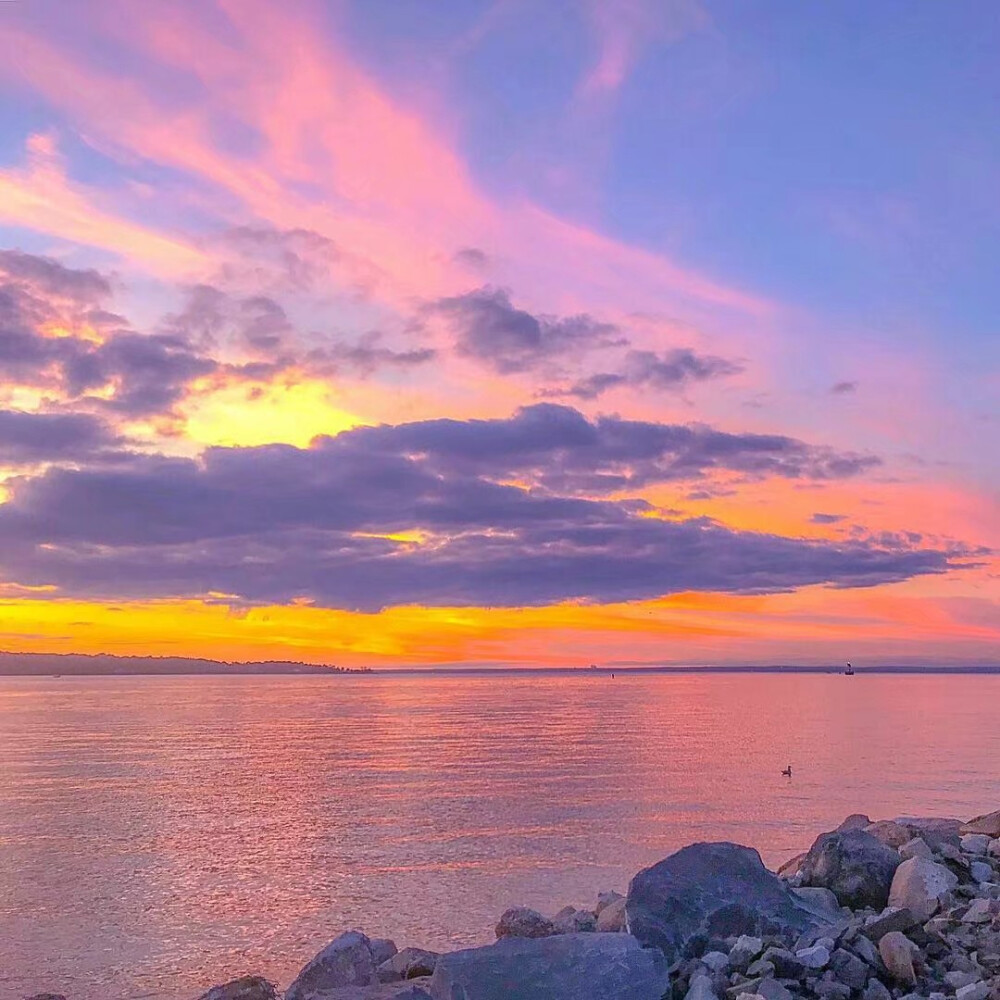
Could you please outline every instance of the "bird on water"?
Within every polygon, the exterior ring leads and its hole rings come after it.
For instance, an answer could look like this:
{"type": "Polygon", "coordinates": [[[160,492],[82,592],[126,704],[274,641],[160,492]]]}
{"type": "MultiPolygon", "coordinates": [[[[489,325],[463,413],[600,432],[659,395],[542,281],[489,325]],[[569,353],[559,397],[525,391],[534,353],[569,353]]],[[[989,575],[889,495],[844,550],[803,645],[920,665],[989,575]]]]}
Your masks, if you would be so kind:
{"type": "Polygon", "coordinates": [[[786,768],[781,771],[782,775],[790,778],[792,775],[792,769],[790,763],[786,768]]]}

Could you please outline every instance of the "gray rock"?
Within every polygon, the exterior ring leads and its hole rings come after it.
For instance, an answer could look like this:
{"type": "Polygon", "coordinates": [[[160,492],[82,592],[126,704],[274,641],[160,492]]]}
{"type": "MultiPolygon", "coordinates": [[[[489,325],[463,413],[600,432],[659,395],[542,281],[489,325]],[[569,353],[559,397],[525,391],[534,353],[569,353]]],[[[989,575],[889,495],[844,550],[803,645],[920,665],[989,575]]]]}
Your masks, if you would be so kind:
{"type": "Polygon", "coordinates": [[[913,963],[915,946],[905,935],[897,931],[892,931],[882,937],[879,943],[879,952],[883,962],[890,975],[897,980],[904,983],[915,983],[916,977],[913,963]]]}
{"type": "Polygon", "coordinates": [[[938,855],[943,859],[952,863],[951,867],[967,871],[970,863],[968,857],[957,847],[949,843],[945,842],[937,845],[936,850],[938,855]]]}
{"type": "Polygon", "coordinates": [[[980,979],[977,973],[964,971],[948,971],[942,977],[943,980],[953,991],[976,982],[980,979]]]}
{"type": "Polygon", "coordinates": [[[729,843],[701,843],[684,848],[657,864],[637,874],[631,881],[626,901],[627,927],[642,945],[659,947],[670,961],[687,952],[696,939],[721,938],[743,934],[797,934],[823,923],[783,882],[765,868],[756,850],[729,843]]]}
{"type": "Polygon", "coordinates": [[[884,935],[892,931],[907,931],[920,922],[908,908],[897,906],[889,906],[884,909],[880,915],[867,919],[863,927],[863,933],[876,943],[884,935]]]}
{"type": "Polygon", "coordinates": [[[832,979],[822,979],[817,982],[813,988],[815,994],[825,1000],[848,1000],[851,994],[851,989],[847,985],[832,979]]]}
{"type": "Polygon", "coordinates": [[[359,931],[348,931],[337,937],[303,967],[285,995],[285,1000],[309,1000],[309,995],[316,992],[346,986],[368,985],[377,981],[369,938],[359,931]]]}
{"type": "Polygon", "coordinates": [[[854,989],[860,990],[865,986],[872,973],[871,967],[865,962],[850,952],[844,949],[837,949],[831,957],[830,966],[838,980],[854,989]]]}
{"type": "Polygon", "coordinates": [[[970,864],[970,874],[974,881],[978,883],[987,882],[991,881],[994,875],[993,869],[988,863],[980,861],[975,861],[970,864]]]}
{"type": "Polygon", "coordinates": [[[786,987],[775,979],[771,978],[766,978],[759,983],[756,988],[757,995],[762,997],[766,1000],[793,1000],[793,995],[786,987]]]}
{"type": "Polygon", "coordinates": [[[923,923],[937,912],[943,899],[958,883],[957,876],[947,868],[935,862],[915,857],[901,863],[893,877],[889,897],[889,905],[908,908],[918,922],[923,923]]]}
{"type": "Polygon", "coordinates": [[[744,970],[763,950],[764,944],[761,938],[745,935],[741,935],[730,950],[729,957],[731,967],[738,970],[744,970]]]}
{"type": "Polygon", "coordinates": [[[624,897],[619,897],[601,909],[597,917],[596,930],[600,932],[622,932],[626,930],[626,902],[624,897]]]}
{"type": "Polygon", "coordinates": [[[898,850],[900,857],[904,860],[914,857],[923,857],[929,859],[933,859],[933,852],[922,837],[916,837],[901,846],[898,850]]]}
{"type": "Polygon", "coordinates": [[[838,826],[834,832],[845,832],[858,829],[864,829],[872,824],[872,820],[866,815],[856,813],[849,816],[838,826]]]}
{"type": "Polygon", "coordinates": [[[962,825],[961,834],[983,834],[993,838],[1000,838],[1000,810],[977,817],[962,825]]]}
{"type": "Polygon", "coordinates": [[[540,938],[508,938],[486,947],[465,950],[443,955],[439,959],[429,988],[433,1000],[582,1000],[586,998],[614,998],[618,1000],[659,1000],[669,987],[668,964],[657,950],[643,949],[631,935],[590,933],[563,935],[540,938]]]}
{"type": "Polygon", "coordinates": [[[989,899],[981,898],[972,901],[962,917],[962,922],[973,924],[988,923],[992,920],[992,916],[989,899]]]}
{"type": "Polygon", "coordinates": [[[623,895],[614,891],[606,891],[598,894],[597,901],[597,905],[595,909],[595,915],[599,916],[603,910],[612,904],[625,898],[623,895]]]}
{"type": "Polygon", "coordinates": [[[824,914],[832,923],[841,919],[840,904],[835,894],[828,888],[817,886],[804,886],[792,888],[793,894],[805,903],[815,913],[824,914]]]}
{"type": "Polygon", "coordinates": [[[961,849],[967,853],[977,855],[985,855],[988,851],[991,839],[987,834],[966,834],[961,837],[961,849]]]}
{"type": "Polygon", "coordinates": [[[526,907],[513,907],[504,912],[496,926],[495,931],[496,939],[513,938],[536,938],[549,936],[555,934],[555,928],[552,922],[536,911],[526,907]]]}
{"type": "Polygon", "coordinates": [[[776,947],[766,949],[762,957],[762,962],[772,964],[776,977],[784,979],[797,979],[802,978],[806,975],[807,965],[793,953],[787,949],[776,947]]]}
{"type": "Polygon", "coordinates": [[[700,962],[708,968],[713,973],[722,973],[729,969],[729,956],[725,953],[718,951],[711,951],[701,955],[700,962]]]}
{"type": "Polygon", "coordinates": [[[593,913],[589,911],[576,909],[572,907],[566,907],[555,916],[552,921],[555,932],[560,934],[592,932],[596,930],[596,919],[593,913]]]}
{"type": "Polygon", "coordinates": [[[389,939],[370,939],[370,946],[373,961],[376,967],[389,959],[396,954],[398,950],[394,942],[389,939]]]}
{"type": "Polygon", "coordinates": [[[924,817],[897,817],[895,821],[908,827],[925,840],[932,849],[937,850],[942,843],[948,843],[958,848],[960,840],[962,821],[954,818],[924,817]]]}
{"type": "Polygon", "coordinates": [[[689,987],[685,995],[684,1000],[718,1000],[717,995],[713,987],[710,977],[703,975],[692,977],[689,987]]]}
{"type": "Polygon", "coordinates": [[[885,906],[894,874],[901,861],[897,852],[863,830],[853,830],[845,832],[824,834],[817,838],[800,870],[802,886],[820,886],[830,889],[841,904],[855,909],[866,907],[881,908],[885,906]]]}
{"type": "Polygon", "coordinates": [[[871,939],[864,935],[859,935],[851,942],[850,947],[854,954],[863,960],[870,966],[875,969],[879,969],[882,964],[878,951],[871,939]]]}
{"type": "Polygon", "coordinates": [[[408,947],[398,952],[377,967],[377,977],[379,981],[385,983],[432,975],[439,955],[433,952],[418,948],[408,947]]]}
{"type": "Polygon", "coordinates": [[[777,870],[777,875],[781,878],[786,880],[794,878],[798,873],[800,868],[806,857],[806,853],[800,853],[782,864],[777,870]]]}
{"type": "Polygon", "coordinates": [[[983,981],[979,981],[956,989],[955,996],[956,1000],[987,1000],[990,994],[990,988],[989,984],[983,981]]]}
{"type": "Polygon", "coordinates": [[[775,968],[772,963],[761,958],[754,961],[748,966],[746,973],[749,977],[756,978],[764,978],[775,975],[775,968]]]}
{"type": "Polygon", "coordinates": [[[392,994],[389,1000],[432,1000],[431,994],[419,987],[415,986],[410,986],[392,994]]]}
{"type": "Polygon", "coordinates": [[[827,947],[818,944],[808,948],[801,949],[795,952],[795,957],[804,965],[807,970],[820,970],[824,968],[829,964],[831,957],[830,952],[827,947]]]}
{"type": "Polygon", "coordinates": [[[991,839],[988,849],[988,854],[991,856],[1000,858],[1000,838],[991,839]]]}
{"type": "Polygon", "coordinates": [[[892,996],[888,989],[877,979],[870,979],[863,993],[863,1000],[892,1000],[892,996]]]}
{"type": "Polygon", "coordinates": [[[882,820],[874,823],[865,828],[865,831],[887,846],[897,849],[914,837],[914,831],[908,827],[891,820],[882,820]]]}
{"type": "Polygon", "coordinates": [[[230,981],[225,984],[213,987],[201,996],[198,1000],[278,1000],[278,993],[275,985],[262,977],[253,975],[249,975],[230,981]]]}

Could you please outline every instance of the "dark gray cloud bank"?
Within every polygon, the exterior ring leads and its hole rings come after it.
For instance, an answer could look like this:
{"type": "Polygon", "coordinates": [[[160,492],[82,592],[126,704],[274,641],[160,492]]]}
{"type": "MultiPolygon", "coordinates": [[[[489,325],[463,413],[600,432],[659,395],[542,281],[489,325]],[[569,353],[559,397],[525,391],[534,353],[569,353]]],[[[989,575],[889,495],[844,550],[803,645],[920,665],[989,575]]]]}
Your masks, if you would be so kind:
{"type": "Polygon", "coordinates": [[[529,606],[571,600],[602,602],[641,599],[684,590],[769,592],[822,583],[843,587],[867,586],[948,570],[969,553],[921,547],[892,538],[884,545],[857,539],[837,544],[731,530],[702,518],[671,522],[645,516],[653,510],[642,500],[611,498],[619,484],[695,478],[714,470],[819,478],[852,475],[866,467],[859,459],[813,449],[798,441],[611,419],[590,422],[570,408],[545,405],[524,409],[508,420],[434,421],[352,430],[301,449],[285,445],[208,449],[199,460],[138,456],[118,466],[52,469],[14,484],[12,500],[0,508],[0,572],[22,584],[55,583],[64,593],[103,598],[190,596],[216,591],[254,602],[285,602],[304,597],[321,605],[369,611],[396,604],[529,606]],[[421,546],[373,536],[415,530],[428,533],[421,546]],[[506,478],[532,485],[505,485],[506,478]]]}
{"type": "Polygon", "coordinates": [[[31,413],[14,410],[0,410],[0,465],[14,465],[35,464],[52,461],[88,461],[116,455],[115,449],[122,444],[121,439],[100,418],[87,414],[31,413]]]}

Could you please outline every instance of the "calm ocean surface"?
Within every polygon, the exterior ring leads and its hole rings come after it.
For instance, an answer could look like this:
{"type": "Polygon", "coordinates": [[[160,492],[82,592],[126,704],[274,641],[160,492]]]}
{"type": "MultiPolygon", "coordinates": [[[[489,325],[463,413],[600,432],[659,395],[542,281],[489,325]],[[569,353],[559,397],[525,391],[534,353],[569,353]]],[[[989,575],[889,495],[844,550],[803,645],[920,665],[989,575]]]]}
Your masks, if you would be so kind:
{"type": "Polygon", "coordinates": [[[1000,806],[1000,676],[690,675],[585,674],[578,675],[257,677],[0,678],[0,999],[49,990],[80,1000],[190,1000],[212,984],[252,970],[287,985],[301,964],[338,932],[353,926],[409,944],[445,949],[492,940],[492,924],[506,906],[523,903],[551,913],[564,905],[590,903],[599,889],[624,889],[631,874],[694,839],[730,839],[756,846],[774,866],[855,810],[880,818],[903,814],[970,815],[1000,806]],[[790,761],[793,779],[779,773],[790,761]]]}

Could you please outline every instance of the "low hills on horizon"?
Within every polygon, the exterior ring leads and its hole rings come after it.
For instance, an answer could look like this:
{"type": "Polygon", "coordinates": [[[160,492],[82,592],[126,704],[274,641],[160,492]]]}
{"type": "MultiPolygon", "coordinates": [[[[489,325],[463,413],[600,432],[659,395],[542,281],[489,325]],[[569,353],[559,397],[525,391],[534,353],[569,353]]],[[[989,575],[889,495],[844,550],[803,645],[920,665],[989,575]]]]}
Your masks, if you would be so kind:
{"type": "MultiPolygon", "coordinates": [[[[424,672],[481,673],[508,671],[584,672],[661,673],[842,673],[843,664],[812,665],[778,664],[774,665],[610,663],[595,667],[516,667],[500,664],[455,664],[386,666],[378,668],[323,665],[284,660],[254,661],[226,661],[195,657],[65,653],[20,653],[0,651],[0,677],[21,676],[131,676],[154,675],[327,675],[424,672]]],[[[968,664],[948,666],[914,662],[903,664],[857,666],[856,673],[913,673],[1000,674],[1000,663],[968,664]]]]}

